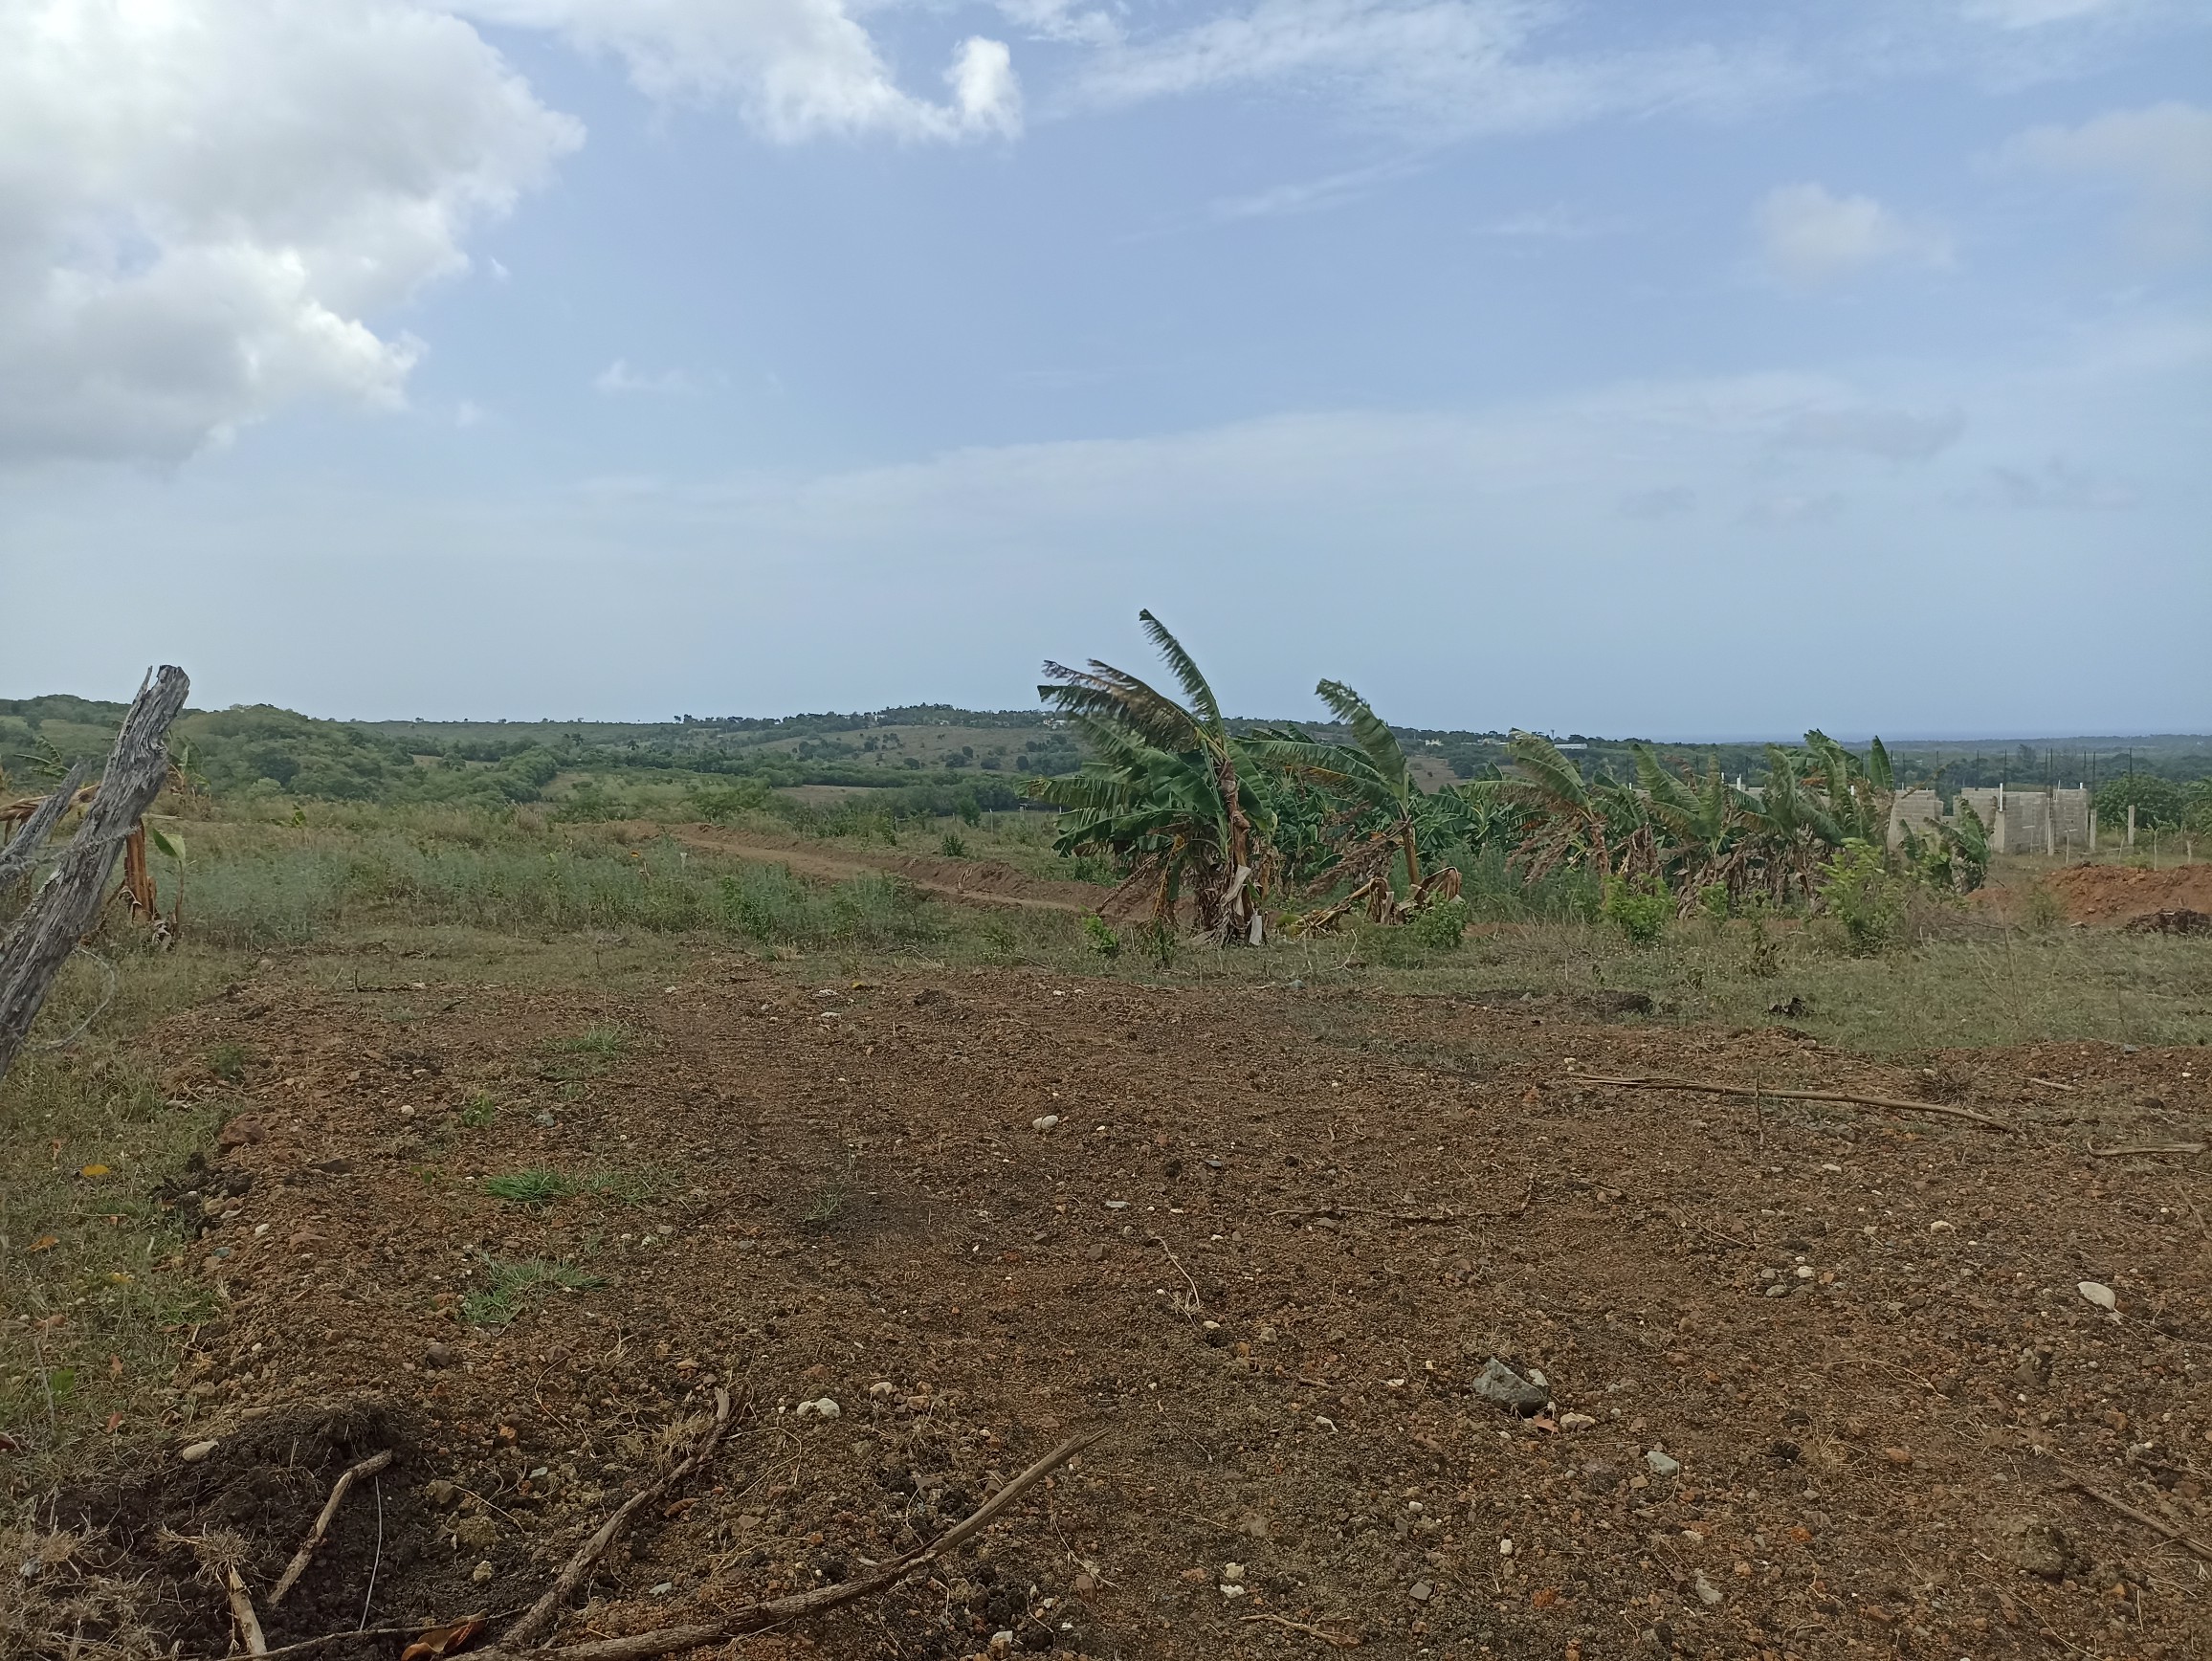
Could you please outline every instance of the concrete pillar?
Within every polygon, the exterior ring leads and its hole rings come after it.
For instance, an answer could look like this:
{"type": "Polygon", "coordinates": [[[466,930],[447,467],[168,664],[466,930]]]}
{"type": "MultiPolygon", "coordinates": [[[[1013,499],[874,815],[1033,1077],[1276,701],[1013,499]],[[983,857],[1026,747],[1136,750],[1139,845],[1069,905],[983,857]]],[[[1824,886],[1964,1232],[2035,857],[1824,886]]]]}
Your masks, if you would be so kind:
{"type": "Polygon", "coordinates": [[[2135,845],[2136,830],[2136,807],[2131,802],[2127,811],[2126,847],[2132,851],[2135,845]]]}
{"type": "Polygon", "coordinates": [[[2096,813],[2093,806],[2089,808],[2088,825],[2088,853],[2092,855],[2096,853],[2098,837],[2096,813]]]}

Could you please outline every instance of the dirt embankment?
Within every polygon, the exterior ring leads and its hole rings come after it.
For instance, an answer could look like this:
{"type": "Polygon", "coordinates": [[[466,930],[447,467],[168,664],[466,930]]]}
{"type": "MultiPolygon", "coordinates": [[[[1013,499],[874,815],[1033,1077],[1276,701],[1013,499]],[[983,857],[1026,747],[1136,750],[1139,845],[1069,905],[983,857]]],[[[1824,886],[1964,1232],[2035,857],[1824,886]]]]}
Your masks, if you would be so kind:
{"type": "Polygon", "coordinates": [[[2212,914],[2212,864],[2193,863],[2157,870],[2120,866],[2084,865],[2056,870],[2041,880],[2059,900],[2069,921],[2099,925],[2121,925],[2159,912],[2187,911],[2212,914]]]}
{"type": "Polygon", "coordinates": [[[746,1654],[955,1658],[991,1647],[1102,1657],[1308,1657],[1356,1641],[1382,1656],[1903,1655],[2190,1657],[2212,1645],[2212,1585],[2163,1530],[2212,1539],[2212,1289],[2201,1156],[2091,1157],[2083,1144],[2201,1142],[2211,1110],[2201,1052],[2065,1044],[1876,1066],[1783,1035],[1596,1023],[1548,1011],[1294,991],[1183,991],[1000,971],[809,988],[728,959],[653,997],[442,987],[438,1011],[259,983],[171,1028],[169,1092],[239,1098],[222,1165],[175,1197],[205,1228],[180,1266],[220,1299],[169,1387],[118,1431],[119,1475],[75,1489],[42,1517],[83,1538],[13,1591],[46,1598],[55,1661],[98,1588],[189,1656],[226,1651],[224,1599],[194,1564],[188,1536],[235,1530],[250,1588],[270,1586],[343,1464],[387,1446],[397,1462],[348,1503],[293,1601],[264,1616],[277,1644],[361,1623],[409,1628],[528,1603],[580,1539],[652,1473],[718,1384],[748,1391],[746,1417],[708,1477],[646,1514],[564,1625],[564,1638],[630,1633],[859,1574],[960,1516],[1074,1427],[1106,1426],[1105,1440],[935,1576],[746,1654]],[[1967,1103],[2016,1126],[1612,1090],[1587,1077],[1654,1073],[1967,1103]],[[253,1057],[235,1088],[199,1060],[222,1043],[253,1057]],[[533,1202],[486,1189],[521,1172],[550,1173],[533,1202]],[[1498,1405],[1494,1359],[1516,1369],[1527,1409],[1498,1405]]]}

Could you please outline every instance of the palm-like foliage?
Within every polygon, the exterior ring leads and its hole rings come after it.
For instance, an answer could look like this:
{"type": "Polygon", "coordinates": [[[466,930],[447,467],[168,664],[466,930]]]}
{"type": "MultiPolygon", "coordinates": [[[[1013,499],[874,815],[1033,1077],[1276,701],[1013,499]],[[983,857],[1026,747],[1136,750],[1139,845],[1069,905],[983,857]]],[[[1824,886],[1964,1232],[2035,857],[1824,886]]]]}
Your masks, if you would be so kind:
{"type": "Polygon", "coordinates": [[[1265,734],[1251,742],[1257,758],[1294,778],[1317,786],[1333,803],[1342,834],[1328,875],[1334,879],[1365,879],[1403,855],[1406,890],[1418,889],[1424,878],[1420,848],[1430,801],[1414,778],[1413,769],[1394,733],[1365,699],[1342,682],[1323,679],[1316,693],[1352,734],[1352,744],[1319,743],[1297,732],[1265,734]]]}
{"type": "Polygon", "coordinates": [[[1515,729],[1508,742],[1511,768],[1497,789],[1498,797],[1520,812],[1524,825],[1512,855],[1532,881],[1565,864],[1583,864],[1603,879],[1614,874],[1614,837],[1608,825],[1608,809],[1621,807],[1603,786],[1593,787],[1584,782],[1579,768],[1543,737],[1515,729]]]}
{"type": "Polygon", "coordinates": [[[1171,922],[1185,897],[1192,900],[1201,927],[1222,939],[1261,937],[1260,905],[1272,870],[1267,840],[1268,815],[1249,785],[1250,765],[1243,742],[1229,732],[1212,689],[1181,643],[1146,609],[1139,617],[1178,680],[1187,703],[1180,703],[1134,675],[1094,659],[1084,670],[1048,662],[1040,698],[1066,715],[1093,755],[1074,776],[1030,781],[1027,793],[1065,811],[1055,846],[1063,853],[1106,852],[1128,871],[1127,888],[1151,887],[1156,920],[1171,922]]]}

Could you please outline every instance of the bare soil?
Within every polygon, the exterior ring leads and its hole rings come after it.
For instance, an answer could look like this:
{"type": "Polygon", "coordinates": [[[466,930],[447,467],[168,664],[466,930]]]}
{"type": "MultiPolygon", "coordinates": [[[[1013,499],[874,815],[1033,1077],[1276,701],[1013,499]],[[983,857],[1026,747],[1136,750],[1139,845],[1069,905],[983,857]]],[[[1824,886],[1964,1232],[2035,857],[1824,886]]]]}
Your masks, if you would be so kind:
{"type": "MultiPolygon", "coordinates": [[[[744,1418],[707,1479],[647,1517],[562,1627],[564,1639],[650,1629],[745,1599],[854,1576],[956,1517],[1074,1427],[1104,1425],[1105,1439],[975,1549],[925,1580],[792,1634],[744,1641],[742,1655],[964,1656],[1009,1632],[1016,1650],[1108,1657],[1313,1656],[1356,1644],[1384,1656],[2201,1656],[2212,1650],[2212,1564],[2071,1485],[2080,1480],[2197,1539],[2212,1541],[2212,1247],[2204,1156],[2092,1157],[2085,1147],[2207,1141],[2206,1052],[2065,1044],[1869,1063],[1782,1033],[1642,1026],[1538,1001],[1503,1008],[1294,989],[1188,991],[1003,970],[806,986],[741,960],[709,960],[655,997],[447,986],[406,1003],[256,979],[161,1033],[175,1095],[235,1095],[200,1059],[228,1043],[254,1058],[220,1163],[171,1190],[206,1228],[176,1270],[213,1286],[225,1314],[190,1334],[159,1419],[120,1427],[106,1471],[41,1507],[40,1525],[86,1537],[17,1584],[51,1603],[49,1655],[120,1638],[89,1587],[130,1585],[145,1647],[225,1653],[225,1606],[185,1539],[234,1530],[255,1592],[275,1582],[340,1468],[379,1447],[396,1463],[350,1499],[294,1599],[263,1616],[273,1643],[520,1608],[596,1523],[658,1468],[718,1383],[744,1392],[744,1418]],[[1611,1089],[1578,1075],[1651,1074],[1966,1103],[2015,1125],[1611,1089]],[[504,1327],[482,1298],[493,1262],[561,1261],[597,1284],[518,1298],[504,1327]],[[607,1182],[537,1207],[495,1199],[483,1180],[529,1168],[607,1182]],[[1473,1391],[1493,1357],[1545,1382],[1527,1414],[1473,1391]]],[[[320,1651],[396,1656],[398,1637],[320,1651]]]]}
{"type": "Polygon", "coordinates": [[[2100,925],[2124,925],[2150,915],[2173,911],[2212,912],[2212,864],[2194,863],[2158,870],[2118,866],[2073,866],[2053,872],[2043,879],[2045,886],[2058,897],[2069,921],[2100,925]]]}

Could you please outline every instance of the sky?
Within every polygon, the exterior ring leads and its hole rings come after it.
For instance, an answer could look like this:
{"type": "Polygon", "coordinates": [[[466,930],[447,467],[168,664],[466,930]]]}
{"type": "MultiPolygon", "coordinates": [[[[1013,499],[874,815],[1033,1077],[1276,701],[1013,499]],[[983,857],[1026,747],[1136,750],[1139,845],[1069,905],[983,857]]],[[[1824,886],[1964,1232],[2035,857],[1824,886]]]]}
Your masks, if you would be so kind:
{"type": "Polygon", "coordinates": [[[127,696],[150,661],[184,663],[200,707],[266,701],[342,718],[660,718],[940,702],[1023,706],[1044,657],[1149,665],[1135,612],[1149,606],[1192,648],[1232,712],[1311,718],[1317,677],[1347,679],[1402,724],[1722,739],[1827,730],[1914,737],[2212,729],[2212,11],[2200,0],[0,0],[0,695],[127,696]]]}

